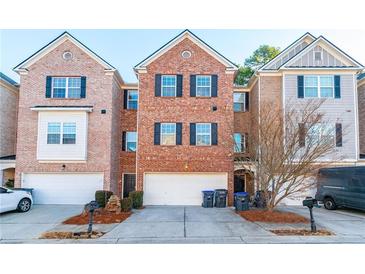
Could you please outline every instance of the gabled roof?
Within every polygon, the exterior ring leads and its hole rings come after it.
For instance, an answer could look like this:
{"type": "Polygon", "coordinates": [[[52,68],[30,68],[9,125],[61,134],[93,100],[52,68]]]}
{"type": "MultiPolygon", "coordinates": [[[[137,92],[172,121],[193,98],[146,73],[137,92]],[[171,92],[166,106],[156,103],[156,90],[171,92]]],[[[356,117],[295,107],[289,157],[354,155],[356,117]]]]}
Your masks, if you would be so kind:
{"type": "Polygon", "coordinates": [[[67,40],[71,41],[73,43],[85,52],[92,58],[103,66],[106,70],[116,70],[116,68],[114,67],[82,43],[69,33],[66,31],[60,35],[29,57],[16,66],[13,70],[18,72],[27,68],[41,58],[58,46],[67,40]]]}
{"type": "MultiPolygon", "coordinates": [[[[333,52],[335,57],[341,59],[344,63],[348,64],[347,66],[348,68],[357,69],[362,69],[363,65],[358,62],[339,48],[332,43],[324,37],[321,35],[309,45],[304,49],[294,56],[288,60],[279,67],[279,69],[284,68],[288,68],[290,64],[294,62],[299,58],[310,51],[311,50],[317,45],[319,44],[323,45],[325,49],[330,50],[332,54],[333,52]]],[[[347,68],[342,66],[341,66],[340,68],[347,68]]],[[[327,67],[330,68],[334,68],[332,67],[327,67]]]]}
{"type": "Polygon", "coordinates": [[[365,79],[365,72],[360,74],[359,74],[357,78],[359,80],[365,79]]]}
{"type": "Polygon", "coordinates": [[[18,85],[18,83],[12,79],[1,72],[0,73],[0,79],[6,82],[11,85],[16,86],[18,85]]]}
{"type": "Polygon", "coordinates": [[[150,55],[139,63],[134,67],[135,70],[144,69],[153,61],[162,55],[167,51],[179,43],[186,38],[190,39],[190,40],[196,44],[201,48],[220,62],[225,65],[227,69],[232,70],[237,70],[238,66],[225,57],[210,46],[194,34],[190,30],[186,29],[150,55]]]}
{"type": "Polygon", "coordinates": [[[299,44],[306,40],[314,41],[316,38],[311,33],[307,32],[305,34],[300,37],[287,47],[283,50],[275,57],[269,61],[260,68],[259,67],[258,71],[262,71],[267,70],[269,66],[273,64],[281,58],[285,56],[285,54],[289,53],[292,49],[296,48],[299,44]]]}

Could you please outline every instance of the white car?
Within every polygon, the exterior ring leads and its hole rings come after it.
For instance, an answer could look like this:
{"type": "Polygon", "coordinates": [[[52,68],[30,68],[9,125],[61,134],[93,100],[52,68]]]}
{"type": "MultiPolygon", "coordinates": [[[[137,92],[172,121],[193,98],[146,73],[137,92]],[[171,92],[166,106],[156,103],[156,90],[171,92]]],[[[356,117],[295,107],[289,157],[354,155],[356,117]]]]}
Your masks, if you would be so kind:
{"type": "Polygon", "coordinates": [[[20,212],[25,212],[29,211],[31,207],[33,202],[31,193],[27,191],[23,190],[12,190],[4,187],[0,187],[0,213],[2,213],[8,211],[17,210],[20,212]]]}

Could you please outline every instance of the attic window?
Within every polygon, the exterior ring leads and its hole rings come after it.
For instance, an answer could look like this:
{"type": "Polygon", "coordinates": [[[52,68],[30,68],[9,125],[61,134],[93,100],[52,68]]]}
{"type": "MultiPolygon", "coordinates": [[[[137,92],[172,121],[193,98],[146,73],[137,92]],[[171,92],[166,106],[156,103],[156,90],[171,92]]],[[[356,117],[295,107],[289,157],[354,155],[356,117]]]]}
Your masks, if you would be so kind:
{"type": "Polygon", "coordinates": [[[67,52],[64,52],[62,56],[64,60],[71,60],[73,56],[71,52],[69,51],[65,51],[67,52]]]}
{"type": "Polygon", "coordinates": [[[186,50],[182,52],[181,55],[184,59],[187,59],[191,57],[191,52],[187,50],[186,50]]]}
{"type": "Polygon", "coordinates": [[[322,59],[322,52],[320,51],[315,51],[314,54],[314,61],[321,61],[322,59]]]}

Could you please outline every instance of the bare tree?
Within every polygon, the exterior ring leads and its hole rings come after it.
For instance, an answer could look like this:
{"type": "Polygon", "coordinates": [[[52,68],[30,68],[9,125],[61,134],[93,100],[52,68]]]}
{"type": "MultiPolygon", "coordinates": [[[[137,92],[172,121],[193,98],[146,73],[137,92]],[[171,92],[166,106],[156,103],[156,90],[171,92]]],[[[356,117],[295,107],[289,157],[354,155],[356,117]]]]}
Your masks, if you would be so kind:
{"type": "Polygon", "coordinates": [[[320,111],[320,107],[323,103],[325,99],[307,100],[302,105],[294,104],[287,104],[285,111],[281,108],[270,103],[262,103],[260,109],[260,113],[257,117],[253,117],[251,134],[247,146],[248,151],[245,155],[235,157],[235,164],[253,174],[255,178],[256,189],[262,190],[267,200],[267,209],[272,210],[285,198],[292,197],[307,191],[315,186],[316,182],[312,179],[318,174],[318,169],[329,165],[334,161],[339,161],[338,154],[335,153],[336,145],[336,133],[334,123],[330,123],[320,111]]]}

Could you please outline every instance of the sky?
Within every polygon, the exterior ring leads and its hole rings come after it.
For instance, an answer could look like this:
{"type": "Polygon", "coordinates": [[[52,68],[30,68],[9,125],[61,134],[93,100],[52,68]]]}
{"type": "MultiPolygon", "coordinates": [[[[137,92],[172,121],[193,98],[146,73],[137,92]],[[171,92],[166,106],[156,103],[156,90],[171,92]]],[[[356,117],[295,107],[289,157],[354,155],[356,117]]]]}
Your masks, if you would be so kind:
{"type": "MultiPolygon", "coordinates": [[[[322,35],[363,65],[365,65],[365,30],[245,30],[214,29],[202,30],[191,29],[192,32],[234,63],[243,64],[245,58],[249,57],[260,45],[266,44],[283,49],[308,31],[316,37],[322,35]]],[[[69,29],[68,31],[80,41],[112,65],[118,69],[125,82],[137,82],[133,67],[182,31],[174,29],[158,30],[125,30],[87,30],[69,29]]],[[[55,30],[0,30],[0,71],[18,82],[20,77],[12,69],[17,65],[66,30],[57,29],[55,30]]]]}

